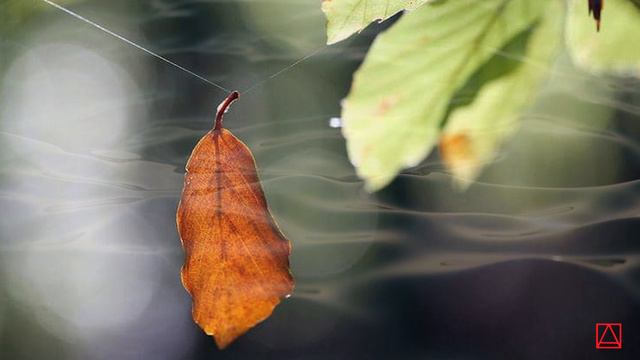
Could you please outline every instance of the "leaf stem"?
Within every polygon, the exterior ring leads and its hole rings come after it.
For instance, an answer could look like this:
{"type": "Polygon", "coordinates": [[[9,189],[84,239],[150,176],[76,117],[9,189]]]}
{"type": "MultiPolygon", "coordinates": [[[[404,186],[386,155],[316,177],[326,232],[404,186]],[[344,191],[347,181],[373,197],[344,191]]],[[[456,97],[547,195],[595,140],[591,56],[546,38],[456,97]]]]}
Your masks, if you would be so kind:
{"type": "Polygon", "coordinates": [[[232,103],[239,99],[239,91],[232,91],[228,96],[222,103],[218,106],[215,120],[214,131],[222,129],[223,125],[223,119],[224,115],[229,107],[232,103]]]}

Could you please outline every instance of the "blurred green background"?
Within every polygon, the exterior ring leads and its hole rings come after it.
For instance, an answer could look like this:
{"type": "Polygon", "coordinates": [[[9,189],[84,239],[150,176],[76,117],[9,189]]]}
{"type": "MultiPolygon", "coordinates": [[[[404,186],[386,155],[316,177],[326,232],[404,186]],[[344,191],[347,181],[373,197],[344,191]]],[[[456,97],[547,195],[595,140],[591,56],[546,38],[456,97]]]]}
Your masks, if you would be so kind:
{"type": "Polygon", "coordinates": [[[250,1],[89,0],[61,1],[69,8],[229,89],[247,89],[309,54],[317,54],[260,85],[234,104],[224,123],[253,150],[272,213],[293,245],[292,269],[297,282],[296,293],[277,308],[274,315],[221,353],[191,320],[189,296],[180,285],[179,271],[184,256],[175,228],[175,210],[182,186],[184,165],[194,144],[211,127],[215,108],[225,93],[37,0],[0,0],[0,359],[253,359],[258,358],[291,359],[388,358],[488,359],[593,358],[593,324],[598,321],[624,321],[626,358],[638,358],[640,340],[637,243],[640,161],[638,150],[640,99],[637,80],[593,76],[575,69],[564,53],[558,58],[551,76],[520,129],[467,192],[456,191],[436,154],[399,177],[391,186],[376,194],[365,193],[347,157],[340,129],[330,126],[373,37],[389,24],[376,25],[346,42],[325,48],[324,19],[318,1],[276,0],[250,1]]]}

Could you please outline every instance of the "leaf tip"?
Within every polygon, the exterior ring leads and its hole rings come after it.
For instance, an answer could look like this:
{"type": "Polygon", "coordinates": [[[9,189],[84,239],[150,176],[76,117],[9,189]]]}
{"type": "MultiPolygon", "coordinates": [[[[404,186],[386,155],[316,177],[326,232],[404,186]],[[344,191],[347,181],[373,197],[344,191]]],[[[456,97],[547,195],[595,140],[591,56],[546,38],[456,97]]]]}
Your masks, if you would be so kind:
{"type": "Polygon", "coordinates": [[[214,340],[215,343],[219,350],[223,350],[227,348],[236,338],[232,338],[226,337],[216,336],[212,334],[207,334],[213,336],[214,340]]]}
{"type": "Polygon", "coordinates": [[[384,188],[391,183],[394,178],[396,174],[392,173],[391,175],[387,174],[383,174],[374,176],[368,175],[358,175],[364,179],[364,189],[369,193],[374,193],[384,188]]]}

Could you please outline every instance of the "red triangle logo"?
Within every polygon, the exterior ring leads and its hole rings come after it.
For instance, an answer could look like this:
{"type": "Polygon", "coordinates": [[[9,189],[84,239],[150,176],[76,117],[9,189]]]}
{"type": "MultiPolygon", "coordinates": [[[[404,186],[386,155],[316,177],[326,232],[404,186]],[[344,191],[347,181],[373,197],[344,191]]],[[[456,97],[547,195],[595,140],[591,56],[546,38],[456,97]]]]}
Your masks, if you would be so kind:
{"type": "Polygon", "coordinates": [[[622,323],[600,323],[596,325],[596,349],[622,349],[622,323]]]}
{"type": "Polygon", "coordinates": [[[608,344],[616,344],[620,341],[619,340],[613,329],[611,325],[606,325],[605,330],[603,331],[599,341],[602,344],[610,343],[608,344]]]}

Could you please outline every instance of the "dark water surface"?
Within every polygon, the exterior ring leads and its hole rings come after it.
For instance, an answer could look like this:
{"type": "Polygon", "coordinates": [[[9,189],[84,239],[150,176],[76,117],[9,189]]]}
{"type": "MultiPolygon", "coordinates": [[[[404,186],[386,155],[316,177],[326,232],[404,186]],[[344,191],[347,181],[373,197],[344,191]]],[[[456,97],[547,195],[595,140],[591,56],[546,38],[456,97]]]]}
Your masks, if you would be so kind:
{"type": "MultiPolygon", "coordinates": [[[[295,294],[280,305],[272,316],[223,352],[191,321],[190,300],[178,277],[184,255],[175,228],[175,211],[182,186],[184,165],[194,144],[212,125],[214,109],[226,94],[54,9],[37,10],[3,34],[0,97],[0,359],[559,359],[640,358],[640,221],[640,97],[638,81],[596,77],[575,70],[565,55],[556,62],[551,78],[515,136],[466,193],[457,191],[436,155],[398,177],[392,185],[377,194],[367,194],[349,162],[340,130],[329,126],[329,119],[340,115],[339,101],[347,94],[353,70],[357,68],[380,25],[338,45],[324,48],[324,21],[317,1],[122,1],[78,1],[71,8],[228,88],[244,90],[320,47],[320,52],[244,95],[225,118],[225,124],[253,150],[273,215],[293,244],[292,265],[297,284],[295,294]],[[623,322],[623,350],[594,350],[596,322],[623,322]]],[[[3,6],[15,5],[17,0],[3,0],[3,6]]]]}

